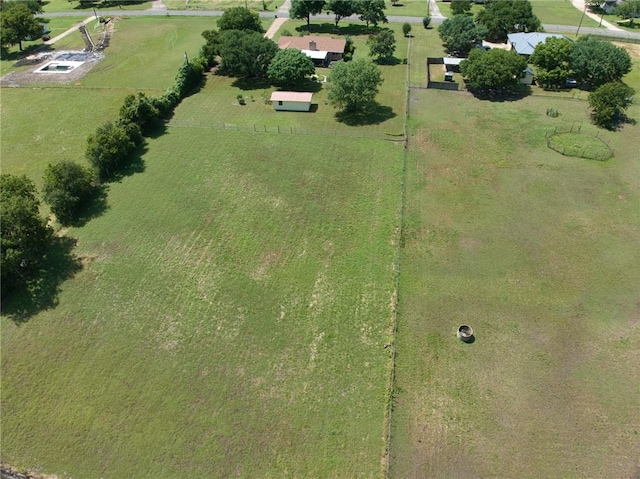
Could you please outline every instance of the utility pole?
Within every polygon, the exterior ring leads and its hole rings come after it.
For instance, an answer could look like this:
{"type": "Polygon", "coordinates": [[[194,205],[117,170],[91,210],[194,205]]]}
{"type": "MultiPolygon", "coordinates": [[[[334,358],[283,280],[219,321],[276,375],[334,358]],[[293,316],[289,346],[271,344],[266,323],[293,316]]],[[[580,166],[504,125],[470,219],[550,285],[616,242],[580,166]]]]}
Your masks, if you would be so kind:
{"type": "Polygon", "coordinates": [[[580,30],[583,19],[586,13],[586,7],[587,9],[586,3],[585,5],[582,16],[581,17],[578,28],[576,34],[577,37],[579,34],[579,30],[580,30]]]}

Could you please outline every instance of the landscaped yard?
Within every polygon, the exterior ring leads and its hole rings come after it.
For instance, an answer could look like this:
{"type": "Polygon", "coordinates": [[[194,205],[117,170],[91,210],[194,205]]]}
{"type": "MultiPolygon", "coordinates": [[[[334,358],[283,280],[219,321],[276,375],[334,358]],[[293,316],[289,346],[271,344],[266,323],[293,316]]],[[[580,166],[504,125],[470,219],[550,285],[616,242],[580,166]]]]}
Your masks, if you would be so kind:
{"type": "MultiPolygon", "coordinates": [[[[408,156],[397,350],[397,394],[392,441],[392,477],[631,477],[640,454],[637,386],[640,376],[637,347],[640,331],[637,288],[640,278],[639,168],[637,142],[640,127],[627,125],[617,133],[601,131],[598,135],[614,147],[615,157],[605,162],[565,157],[545,147],[545,132],[557,125],[582,124],[583,135],[600,131],[588,123],[584,101],[531,97],[515,102],[482,102],[464,93],[429,90],[411,92],[410,152],[408,156]],[[455,337],[457,327],[469,323],[476,332],[474,344],[464,344],[455,337]],[[544,114],[547,108],[558,108],[560,116],[554,119],[544,114]]],[[[637,104],[629,113],[640,118],[637,104]]]]}

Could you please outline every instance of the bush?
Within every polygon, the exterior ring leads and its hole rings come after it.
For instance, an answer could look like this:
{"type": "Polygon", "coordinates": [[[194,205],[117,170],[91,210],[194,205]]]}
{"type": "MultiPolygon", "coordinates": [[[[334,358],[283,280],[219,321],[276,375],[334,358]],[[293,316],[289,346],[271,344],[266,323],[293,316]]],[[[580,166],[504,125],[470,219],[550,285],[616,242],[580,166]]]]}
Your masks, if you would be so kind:
{"type": "Polygon", "coordinates": [[[428,15],[424,17],[423,16],[422,23],[425,29],[428,29],[431,23],[432,17],[429,15],[428,15]]]}
{"type": "Polygon", "coordinates": [[[48,165],[45,170],[43,182],[43,198],[57,218],[60,223],[64,225],[72,221],[77,213],[84,205],[94,191],[95,186],[91,171],[87,168],[71,161],[63,161],[48,165]]]}
{"type": "Polygon", "coordinates": [[[411,24],[407,23],[404,23],[402,26],[402,30],[405,37],[407,37],[410,33],[412,29],[412,28],[411,24]]]}
{"type": "Polygon", "coordinates": [[[120,117],[122,121],[137,124],[142,134],[149,130],[158,125],[161,119],[161,114],[154,101],[140,91],[137,95],[129,94],[125,99],[120,111],[120,117]]]}
{"type": "Polygon", "coordinates": [[[136,124],[128,123],[124,125],[120,123],[106,122],[99,126],[94,133],[89,135],[87,142],[86,157],[98,180],[104,180],[117,170],[124,160],[136,147],[136,143],[131,139],[130,134],[135,133],[136,129],[139,135],[139,129],[136,124]]]}

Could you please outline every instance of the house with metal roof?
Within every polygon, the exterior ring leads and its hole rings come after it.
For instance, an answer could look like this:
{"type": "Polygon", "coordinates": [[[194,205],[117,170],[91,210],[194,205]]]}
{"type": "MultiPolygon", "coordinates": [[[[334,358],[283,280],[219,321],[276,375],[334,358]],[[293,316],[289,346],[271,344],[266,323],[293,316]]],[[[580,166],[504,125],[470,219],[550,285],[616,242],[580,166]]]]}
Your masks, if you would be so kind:
{"type": "Polygon", "coordinates": [[[316,66],[328,66],[331,62],[341,60],[344,54],[346,43],[346,39],[337,39],[325,36],[310,35],[300,37],[284,36],[280,37],[278,43],[279,49],[292,48],[300,50],[312,60],[316,66]]]}
{"type": "Polygon", "coordinates": [[[563,35],[538,32],[532,32],[528,33],[521,32],[517,33],[512,33],[507,35],[508,39],[508,43],[511,47],[514,50],[519,54],[525,56],[529,56],[534,53],[535,48],[538,44],[543,43],[549,38],[553,37],[560,38],[565,38],[563,35]]]}

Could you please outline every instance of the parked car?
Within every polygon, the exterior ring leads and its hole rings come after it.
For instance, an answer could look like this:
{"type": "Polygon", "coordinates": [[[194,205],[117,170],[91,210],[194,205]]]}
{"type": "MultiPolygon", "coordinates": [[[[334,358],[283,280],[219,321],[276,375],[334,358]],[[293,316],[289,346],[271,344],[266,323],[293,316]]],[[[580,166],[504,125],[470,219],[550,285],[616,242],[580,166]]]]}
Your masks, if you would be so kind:
{"type": "Polygon", "coordinates": [[[578,86],[578,82],[576,80],[571,78],[567,78],[566,80],[565,78],[565,87],[570,88],[575,88],[578,86]]]}

